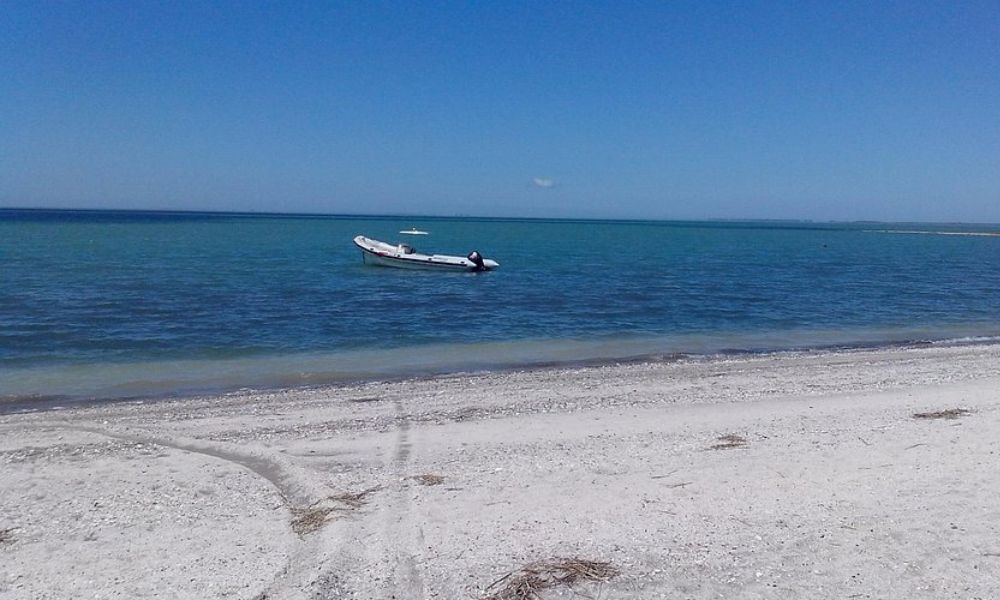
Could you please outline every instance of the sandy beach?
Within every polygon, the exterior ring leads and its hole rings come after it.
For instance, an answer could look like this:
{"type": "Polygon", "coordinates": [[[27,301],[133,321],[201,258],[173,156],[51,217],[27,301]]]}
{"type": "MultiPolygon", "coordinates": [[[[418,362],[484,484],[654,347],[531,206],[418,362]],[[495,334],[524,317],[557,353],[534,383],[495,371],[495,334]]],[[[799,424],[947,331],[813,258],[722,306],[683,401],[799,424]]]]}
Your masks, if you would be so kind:
{"type": "Polygon", "coordinates": [[[0,599],[128,598],[340,599],[509,598],[525,566],[556,558],[596,561],[604,572],[540,592],[540,598],[996,598],[1000,587],[1000,345],[970,345],[736,357],[447,377],[313,389],[137,403],[123,403],[0,416],[0,599]]]}

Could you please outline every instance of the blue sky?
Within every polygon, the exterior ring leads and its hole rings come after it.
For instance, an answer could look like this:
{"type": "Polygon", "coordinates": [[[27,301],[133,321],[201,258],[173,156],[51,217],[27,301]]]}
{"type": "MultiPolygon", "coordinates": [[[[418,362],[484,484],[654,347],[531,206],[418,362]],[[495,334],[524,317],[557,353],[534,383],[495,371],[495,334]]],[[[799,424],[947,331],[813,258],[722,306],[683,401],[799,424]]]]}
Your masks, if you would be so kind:
{"type": "Polygon", "coordinates": [[[0,206],[598,217],[860,219],[1000,222],[1000,1],[983,2],[529,2],[349,2],[4,2],[0,22],[0,206]]]}

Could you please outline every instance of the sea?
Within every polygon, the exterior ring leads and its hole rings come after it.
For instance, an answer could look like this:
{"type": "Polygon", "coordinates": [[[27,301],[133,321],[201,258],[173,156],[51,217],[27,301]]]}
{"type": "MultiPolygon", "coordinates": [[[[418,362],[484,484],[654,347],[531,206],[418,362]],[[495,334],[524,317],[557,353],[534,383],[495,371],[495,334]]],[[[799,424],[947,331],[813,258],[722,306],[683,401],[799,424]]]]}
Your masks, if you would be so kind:
{"type": "Polygon", "coordinates": [[[429,375],[698,356],[1000,340],[1000,226],[945,224],[748,221],[668,221],[570,220],[0,209],[0,407],[8,411],[92,401],[159,398],[250,389],[276,389],[429,375]],[[448,273],[399,270],[365,265],[351,239],[358,234],[391,242],[404,241],[428,253],[464,255],[475,249],[501,263],[498,270],[485,273],[448,273]],[[398,232],[414,227],[430,234],[408,237],[398,232]]]}

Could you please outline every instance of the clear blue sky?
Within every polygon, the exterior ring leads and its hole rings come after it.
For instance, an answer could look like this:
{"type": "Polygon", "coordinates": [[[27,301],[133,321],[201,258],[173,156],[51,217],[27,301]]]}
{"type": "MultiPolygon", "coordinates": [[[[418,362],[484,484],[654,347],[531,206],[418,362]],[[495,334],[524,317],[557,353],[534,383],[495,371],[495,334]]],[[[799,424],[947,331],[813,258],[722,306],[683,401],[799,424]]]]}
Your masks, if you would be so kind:
{"type": "Polygon", "coordinates": [[[981,221],[1000,222],[1000,2],[570,2],[47,2],[6,0],[0,10],[0,206],[669,218],[780,218],[981,221]]]}

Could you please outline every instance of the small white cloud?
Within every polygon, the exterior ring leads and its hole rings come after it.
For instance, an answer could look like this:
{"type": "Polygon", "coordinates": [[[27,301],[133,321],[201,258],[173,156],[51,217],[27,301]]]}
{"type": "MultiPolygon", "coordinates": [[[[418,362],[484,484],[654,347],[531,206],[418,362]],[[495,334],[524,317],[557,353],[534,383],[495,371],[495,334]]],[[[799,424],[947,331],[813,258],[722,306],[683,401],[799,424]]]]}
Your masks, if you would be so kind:
{"type": "Polygon", "coordinates": [[[549,178],[544,178],[536,177],[532,179],[535,186],[542,188],[549,188],[553,187],[555,182],[549,178]]]}

